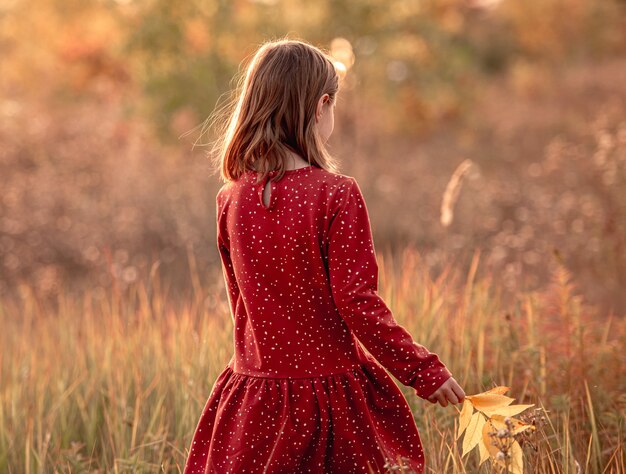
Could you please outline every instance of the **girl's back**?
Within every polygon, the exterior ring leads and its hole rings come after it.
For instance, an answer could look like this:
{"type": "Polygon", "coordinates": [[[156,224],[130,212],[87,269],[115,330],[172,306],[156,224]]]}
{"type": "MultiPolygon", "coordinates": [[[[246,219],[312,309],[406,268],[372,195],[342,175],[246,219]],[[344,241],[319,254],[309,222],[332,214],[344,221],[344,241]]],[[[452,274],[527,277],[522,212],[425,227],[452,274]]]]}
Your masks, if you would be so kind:
{"type": "MultiPolygon", "coordinates": [[[[330,263],[328,252],[330,238],[340,223],[335,221],[340,207],[353,186],[352,178],[332,173],[314,166],[286,170],[280,182],[269,181],[269,208],[263,201],[262,192],[266,182],[277,173],[272,171],[261,183],[256,183],[256,173],[250,169],[237,181],[222,188],[216,198],[219,252],[226,272],[225,276],[234,318],[234,339],[238,346],[232,361],[234,371],[243,374],[267,377],[313,377],[345,372],[359,365],[363,358],[358,355],[352,338],[334,303],[327,271],[329,264],[343,264],[349,249],[331,255],[330,263]]],[[[363,231],[349,238],[356,240],[363,237],[363,231]]]]}

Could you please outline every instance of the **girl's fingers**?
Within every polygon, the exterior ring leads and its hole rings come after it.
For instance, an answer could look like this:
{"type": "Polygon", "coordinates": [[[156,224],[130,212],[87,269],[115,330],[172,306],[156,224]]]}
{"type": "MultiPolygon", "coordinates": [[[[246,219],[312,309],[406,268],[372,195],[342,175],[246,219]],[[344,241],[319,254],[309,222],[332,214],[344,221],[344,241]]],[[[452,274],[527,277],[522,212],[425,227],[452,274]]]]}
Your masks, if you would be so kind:
{"type": "Polygon", "coordinates": [[[438,400],[441,405],[441,406],[446,407],[448,403],[447,397],[446,395],[446,391],[444,390],[438,394],[438,400]]]}
{"type": "Polygon", "coordinates": [[[455,382],[437,391],[437,393],[431,395],[427,400],[432,403],[438,403],[445,408],[449,402],[453,404],[457,404],[462,403],[465,397],[465,393],[458,383],[455,382]]]}
{"type": "Polygon", "coordinates": [[[432,393],[428,399],[431,403],[434,403],[441,402],[441,397],[443,389],[442,388],[438,388],[433,394],[432,393]]]}
{"type": "Polygon", "coordinates": [[[459,403],[463,403],[463,399],[465,398],[465,393],[459,384],[454,384],[454,386],[452,389],[454,392],[455,397],[456,395],[456,402],[459,403]]]}
{"type": "Polygon", "coordinates": [[[453,388],[458,399],[458,403],[464,402],[463,401],[465,397],[465,393],[461,387],[457,384],[455,384],[455,385],[453,388]]]}
{"type": "Polygon", "coordinates": [[[428,400],[432,403],[435,404],[439,402],[440,403],[439,393],[433,393],[428,400]]]}
{"type": "Polygon", "coordinates": [[[446,401],[447,404],[448,400],[450,403],[457,403],[456,400],[456,394],[449,388],[447,388],[444,393],[444,397],[446,401]]]}
{"type": "Polygon", "coordinates": [[[448,386],[443,387],[435,393],[430,396],[427,400],[433,404],[438,403],[443,407],[447,406],[449,402],[453,404],[457,404],[462,403],[465,397],[465,393],[458,383],[455,381],[448,386]]]}

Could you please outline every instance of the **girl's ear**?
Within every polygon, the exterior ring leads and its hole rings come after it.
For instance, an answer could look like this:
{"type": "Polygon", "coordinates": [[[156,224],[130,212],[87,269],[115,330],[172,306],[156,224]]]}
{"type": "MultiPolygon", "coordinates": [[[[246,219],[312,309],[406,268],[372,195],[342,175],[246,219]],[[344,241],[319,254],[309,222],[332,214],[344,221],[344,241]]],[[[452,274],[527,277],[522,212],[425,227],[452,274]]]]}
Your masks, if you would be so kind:
{"type": "Polygon", "coordinates": [[[318,121],[321,116],[322,112],[323,105],[330,100],[330,98],[329,94],[325,93],[320,98],[317,105],[316,110],[316,122],[318,121]]]}

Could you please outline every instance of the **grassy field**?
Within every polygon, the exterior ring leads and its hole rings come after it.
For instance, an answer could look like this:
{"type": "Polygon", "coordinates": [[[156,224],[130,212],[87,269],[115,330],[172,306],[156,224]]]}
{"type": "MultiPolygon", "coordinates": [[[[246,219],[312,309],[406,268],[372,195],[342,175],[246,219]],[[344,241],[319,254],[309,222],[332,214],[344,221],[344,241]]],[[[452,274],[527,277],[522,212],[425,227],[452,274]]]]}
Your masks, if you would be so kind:
{"type": "MultiPolygon", "coordinates": [[[[193,431],[213,382],[232,356],[232,327],[221,273],[201,274],[192,271],[189,294],[174,294],[156,264],[149,278],[108,291],[96,288],[81,294],[62,294],[53,300],[40,298],[30,286],[22,286],[17,297],[0,300],[0,473],[65,472],[180,472],[193,431]]],[[[626,473],[625,435],[626,399],[626,319],[601,314],[581,300],[567,270],[554,258],[551,283],[540,292],[521,292],[513,303],[501,299],[497,276],[482,273],[480,252],[475,254],[469,273],[462,274],[449,265],[436,278],[427,271],[418,251],[406,247],[399,265],[380,253],[380,291],[399,322],[411,332],[416,340],[440,355],[469,396],[501,384],[512,388],[506,395],[545,410],[546,423],[523,448],[528,473],[626,473]]],[[[459,408],[430,405],[400,385],[413,409],[427,456],[428,473],[490,472],[489,461],[479,468],[477,451],[461,459],[461,445],[455,438],[459,408]]]]}

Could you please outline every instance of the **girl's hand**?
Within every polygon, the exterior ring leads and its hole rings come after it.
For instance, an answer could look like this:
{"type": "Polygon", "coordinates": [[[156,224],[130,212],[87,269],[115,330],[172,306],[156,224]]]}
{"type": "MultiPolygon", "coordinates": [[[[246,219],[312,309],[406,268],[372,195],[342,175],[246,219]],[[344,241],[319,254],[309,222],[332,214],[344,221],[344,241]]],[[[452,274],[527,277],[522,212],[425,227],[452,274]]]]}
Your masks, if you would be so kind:
{"type": "Polygon", "coordinates": [[[452,377],[445,381],[427,400],[433,403],[439,402],[441,406],[446,407],[448,403],[448,401],[454,404],[462,403],[465,397],[465,393],[456,380],[452,377]]]}

